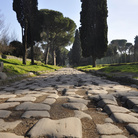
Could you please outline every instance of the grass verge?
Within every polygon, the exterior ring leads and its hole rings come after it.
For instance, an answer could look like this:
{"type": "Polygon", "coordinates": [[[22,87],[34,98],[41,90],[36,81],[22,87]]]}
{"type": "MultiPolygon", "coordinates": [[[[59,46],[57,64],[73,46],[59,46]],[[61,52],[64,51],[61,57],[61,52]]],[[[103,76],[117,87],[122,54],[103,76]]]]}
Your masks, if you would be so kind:
{"type": "Polygon", "coordinates": [[[124,73],[138,73],[138,63],[128,63],[124,64],[113,64],[109,65],[109,64],[102,65],[98,65],[94,68],[90,65],[84,66],[80,66],[75,68],[77,69],[85,71],[93,70],[100,71],[106,73],[113,73],[117,72],[124,73]]]}
{"type": "Polygon", "coordinates": [[[42,63],[38,62],[35,62],[36,65],[32,65],[31,66],[30,61],[27,61],[26,65],[22,64],[22,61],[21,61],[17,59],[4,59],[0,58],[0,62],[3,62],[4,63],[4,67],[3,72],[4,72],[8,75],[6,76],[20,75],[30,73],[28,72],[38,73],[38,74],[43,71],[44,72],[56,70],[60,68],[62,68],[57,66],[51,65],[46,65],[42,63]]]}

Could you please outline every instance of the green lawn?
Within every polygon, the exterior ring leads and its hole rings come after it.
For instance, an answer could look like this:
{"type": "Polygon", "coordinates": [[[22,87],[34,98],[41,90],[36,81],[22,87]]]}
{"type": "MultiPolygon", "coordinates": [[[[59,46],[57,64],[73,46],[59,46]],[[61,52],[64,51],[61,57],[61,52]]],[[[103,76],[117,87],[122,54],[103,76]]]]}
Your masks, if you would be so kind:
{"type": "Polygon", "coordinates": [[[4,59],[0,58],[0,62],[3,62],[4,64],[4,68],[3,72],[4,72],[8,75],[14,75],[27,74],[28,72],[32,72],[47,71],[53,71],[53,70],[61,68],[61,67],[50,65],[46,65],[42,63],[38,62],[34,62],[37,64],[35,65],[31,65],[29,60],[28,62],[27,60],[27,64],[25,65],[21,63],[23,62],[17,59],[4,59]]]}
{"type": "Polygon", "coordinates": [[[129,63],[125,64],[119,64],[107,65],[109,64],[103,65],[98,65],[94,68],[90,65],[84,66],[80,66],[76,68],[79,69],[80,69],[84,71],[92,70],[96,70],[101,71],[107,73],[119,72],[132,73],[138,73],[138,63],[129,63]]]}

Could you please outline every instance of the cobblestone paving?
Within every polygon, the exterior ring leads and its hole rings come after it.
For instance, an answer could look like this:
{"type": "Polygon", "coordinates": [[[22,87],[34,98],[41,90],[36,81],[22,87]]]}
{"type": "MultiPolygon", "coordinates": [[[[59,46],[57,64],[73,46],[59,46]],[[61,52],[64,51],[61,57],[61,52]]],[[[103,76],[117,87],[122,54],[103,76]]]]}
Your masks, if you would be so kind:
{"type": "Polygon", "coordinates": [[[9,85],[0,87],[0,138],[27,138],[29,137],[34,138],[55,137],[59,138],[64,137],[91,138],[134,138],[138,137],[138,89],[127,86],[121,85],[119,83],[110,81],[102,78],[81,72],[71,68],[64,68],[49,74],[45,74],[35,77],[16,82],[9,85]],[[92,110],[100,115],[98,116],[103,116],[104,122],[97,119],[93,119],[93,114],[92,110]],[[90,128],[88,124],[85,125],[84,119],[87,119],[87,122],[91,123],[92,128],[90,128]],[[94,129],[94,133],[90,132],[94,129]],[[91,135],[87,135],[88,131],[91,135]],[[96,125],[92,123],[97,122],[96,125]],[[88,127],[85,129],[86,125],[88,127]]]}

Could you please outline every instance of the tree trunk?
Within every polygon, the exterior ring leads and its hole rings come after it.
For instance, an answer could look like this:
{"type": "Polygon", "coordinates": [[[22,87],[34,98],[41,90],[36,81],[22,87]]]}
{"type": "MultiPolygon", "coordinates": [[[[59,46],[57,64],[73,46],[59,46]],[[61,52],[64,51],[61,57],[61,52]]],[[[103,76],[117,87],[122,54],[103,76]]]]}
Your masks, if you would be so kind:
{"type": "Polygon", "coordinates": [[[54,49],[53,51],[53,60],[54,64],[52,64],[56,66],[56,53],[54,49]]]}
{"type": "Polygon", "coordinates": [[[45,64],[48,64],[49,58],[48,59],[50,47],[48,46],[47,46],[45,54],[45,64]]]}
{"type": "Polygon", "coordinates": [[[33,45],[31,43],[31,64],[34,65],[34,54],[33,45]]]}
{"type": "Polygon", "coordinates": [[[25,26],[24,33],[25,31],[24,36],[24,49],[23,53],[24,51],[23,58],[23,64],[27,65],[26,64],[27,54],[27,37],[28,27],[28,23],[29,22],[25,21],[25,26]]]}
{"type": "Polygon", "coordinates": [[[94,57],[92,57],[92,66],[95,67],[96,67],[96,58],[94,57]]]}
{"type": "Polygon", "coordinates": [[[22,48],[23,52],[22,55],[22,59],[23,61],[21,62],[24,62],[24,31],[22,27],[21,26],[22,36],[22,40],[23,50],[22,48]]]}

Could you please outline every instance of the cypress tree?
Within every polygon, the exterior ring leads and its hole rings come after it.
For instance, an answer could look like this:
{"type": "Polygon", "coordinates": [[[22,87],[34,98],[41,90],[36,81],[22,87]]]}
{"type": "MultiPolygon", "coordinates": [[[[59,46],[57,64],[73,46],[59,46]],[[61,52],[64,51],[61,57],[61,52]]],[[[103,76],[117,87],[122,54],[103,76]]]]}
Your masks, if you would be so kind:
{"type": "Polygon", "coordinates": [[[105,52],[106,52],[107,48],[107,13],[108,15],[107,6],[107,0],[81,0],[82,2],[81,20],[80,35],[82,51],[82,55],[85,57],[89,57],[92,56],[93,62],[93,67],[97,66],[95,64],[96,59],[99,58],[103,57],[105,52]]]}
{"type": "Polygon", "coordinates": [[[81,49],[80,36],[79,30],[77,29],[75,34],[75,38],[72,49],[72,61],[73,65],[79,65],[81,57],[81,49]]]}

